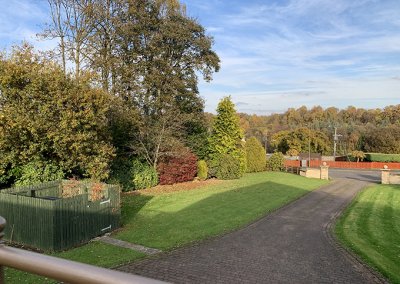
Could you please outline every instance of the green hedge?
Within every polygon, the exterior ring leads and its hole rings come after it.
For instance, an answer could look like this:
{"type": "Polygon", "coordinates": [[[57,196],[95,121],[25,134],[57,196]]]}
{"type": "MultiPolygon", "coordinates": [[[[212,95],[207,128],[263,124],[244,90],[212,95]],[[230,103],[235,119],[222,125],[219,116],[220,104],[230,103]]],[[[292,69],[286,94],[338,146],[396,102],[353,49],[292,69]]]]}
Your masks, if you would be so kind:
{"type": "Polygon", "coordinates": [[[375,162],[400,162],[400,154],[391,154],[373,153],[366,153],[366,157],[365,159],[366,161],[375,162]]]}
{"type": "Polygon", "coordinates": [[[283,154],[280,152],[274,152],[269,158],[266,163],[266,166],[267,170],[272,171],[281,171],[284,167],[284,163],[285,159],[283,154]]]}
{"type": "Polygon", "coordinates": [[[156,186],[158,183],[158,175],[156,169],[145,162],[142,162],[137,159],[135,159],[134,161],[133,159],[132,175],[133,189],[136,190],[144,189],[156,186]]]}
{"type": "Polygon", "coordinates": [[[221,154],[208,162],[209,168],[209,174],[208,172],[210,178],[215,177],[222,180],[238,179],[242,177],[243,173],[241,167],[241,162],[238,158],[228,154],[221,154]]]}

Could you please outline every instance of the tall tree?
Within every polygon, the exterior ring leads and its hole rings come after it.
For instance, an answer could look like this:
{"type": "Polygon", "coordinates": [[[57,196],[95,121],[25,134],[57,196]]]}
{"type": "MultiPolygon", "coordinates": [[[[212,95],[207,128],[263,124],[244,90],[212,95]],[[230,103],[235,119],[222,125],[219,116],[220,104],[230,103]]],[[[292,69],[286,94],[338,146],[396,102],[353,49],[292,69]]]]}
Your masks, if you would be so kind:
{"type": "Polygon", "coordinates": [[[293,131],[282,131],[277,133],[272,136],[273,146],[279,151],[285,153],[298,153],[311,151],[317,153],[330,154],[330,143],[328,137],[324,133],[307,128],[299,128],[293,131]]]}
{"type": "Polygon", "coordinates": [[[230,97],[224,97],[219,103],[217,109],[217,114],[214,120],[212,132],[209,141],[209,156],[211,160],[218,159],[220,155],[226,154],[230,155],[240,160],[242,172],[245,172],[246,168],[245,152],[244,152],[242,139],[244,137],[239,125],[239,118],[235,110],[235,106],[230,97]]]}
{"type": "Polygon", "coordinates": [[[367,152],[381,153],[392,154],[396,154],[400,153],[400,128],[395,126],[389,126],[382,128],[372,128],[365,134],[364,139],[364,144],[362,148],[367,152]]]}
{"type": "Polygon", "coordinates": [[[84,62],[88,63],[87,53],[90,39],[94,26],[93,20],[95,19],[93,6],[96,1],[92,0],[48,0],[52,20],[51,23],[47,23],[45,30],[38,36],[51,39],[58,38],[59,40],[58,53],[61,57],[64,73],[66,73],[67,59],[74,64],[74,74],[78,79],[83,68],[84,62]]]}
{"type": "MultiPolygon", "coordinates": [[[[205,129],[200,127],[204,104],[198,92],[198,74],[202,74],[205,81],[211,80],[213,72],[219,71],[219,58],[212,49],[213,39],[207,35],[204,28],[195,20],[186,15],[186,8],[177,0],[104,0],[100,1],[86,0],[49,0],[53,1],[63,1],[72,16],[67,17],[67,24],[72,28],[66,29],[71,33],[75,43],[73,53],[84,50],[85,60],[92,71],[98,73],[100,78],[98,82],[105,90],[124,101],[128,107],[134,109],[135,139],[129,142],[136,153],[145,157],[148,162],[155,167],[161,156],[177,153],[176,145],[186,144],[183,133],[192,134],[194,129],[205,129]],[[78,31],[77,26],[82,27],[78,31]]],[[[81,65],[79,57],[72,57],[77,67],[81,65]]]]}
{"type": "Polygon", "coordinates": [[[114,93],[125,97],[138,111],[137,137],[133,144],[133,149],[139,154],[144,155],[149,163],[155,167],[161,156],[179,154],[180,145],[186,144],[183,133],[192,132],[202,115],[203,111],[203,101],[199,96],[197,86],[198,80],[196,72],[201,72],[205,80],[210,80],[213,72],[219,70],[219,58],[211,49],[212,39],[205,34],[205,29],[194,20],[186,16],[184,6],[180,5],[178,1],[129,1],[129,9],[120,11],[119,17],[126,20],[118,22],[116,45],[118,67],[115,71],[114,93]]]}

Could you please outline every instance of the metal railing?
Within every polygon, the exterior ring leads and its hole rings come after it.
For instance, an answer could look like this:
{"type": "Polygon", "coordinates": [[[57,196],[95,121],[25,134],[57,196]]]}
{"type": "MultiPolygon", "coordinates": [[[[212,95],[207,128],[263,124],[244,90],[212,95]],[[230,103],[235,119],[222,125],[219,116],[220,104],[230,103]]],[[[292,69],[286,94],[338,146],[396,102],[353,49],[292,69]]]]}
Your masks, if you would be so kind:
{"type": "Polygon", "coordinates": [[[45,255],[24,250],[6,246],[3,240],[5,225],[6,227],[6,220],[0,216],[0,284],[5,284],[4,267],[8,267],[47,277],[59,281],[67,283],[88,283],[109,284],[116,283],[120,284],[129,283],[165,283],[160,281],[117,271],[71,261],[45,255]]]}

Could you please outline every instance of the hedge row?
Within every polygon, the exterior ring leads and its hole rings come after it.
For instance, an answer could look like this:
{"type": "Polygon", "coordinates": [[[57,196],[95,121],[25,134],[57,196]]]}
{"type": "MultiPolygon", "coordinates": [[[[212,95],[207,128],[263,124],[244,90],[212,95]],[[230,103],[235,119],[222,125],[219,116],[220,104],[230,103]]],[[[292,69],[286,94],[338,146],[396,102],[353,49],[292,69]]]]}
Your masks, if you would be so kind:
{"type": "Polygon", "coordinates": [[[400,162],[400,154],[391,154],[373,153],[368,153],[364,154],[366,155],[365,161],[376,162],[400,162]]]}

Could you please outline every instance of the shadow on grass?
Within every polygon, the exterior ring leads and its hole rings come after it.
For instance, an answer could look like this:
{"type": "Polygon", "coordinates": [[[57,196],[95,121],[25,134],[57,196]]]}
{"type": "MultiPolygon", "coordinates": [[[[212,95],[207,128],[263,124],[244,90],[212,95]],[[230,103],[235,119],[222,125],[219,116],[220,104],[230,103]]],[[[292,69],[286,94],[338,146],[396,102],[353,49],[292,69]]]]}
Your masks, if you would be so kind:
{"type": "Polygon", "coordinates": [[[222,234],[244,226],[264,216],[268,213],[302,196],[324,183],[307,180],[299,179],[296,186],[268,181],[228,190],[215,188],[215,193],[203,198],[199,197],[195,191],[186,193],[187,196],[174,197],[174,195],[159,196],[160,200],[160,206],[152,204],[151,208],[142,208],[145,210],[139,213],[140,208],[131,209],[126,206],[137,204],[143,207],[149,200],[149,196],[133,196],[134,201],[125,199],[123,219],[128,228],[119,232],[116,236],[122,240],[162,249],[169,249],[189,243],[222,234]]]}
{"type": "Polygon", "coordinates": [[[121,225],[124,226],[130,224],[134,218],[138,213],[153,197],[154,196],[144,195],[139,195],[141,194],[136,195],[124,194],[122,196],[121,221],[121,225]]]}

